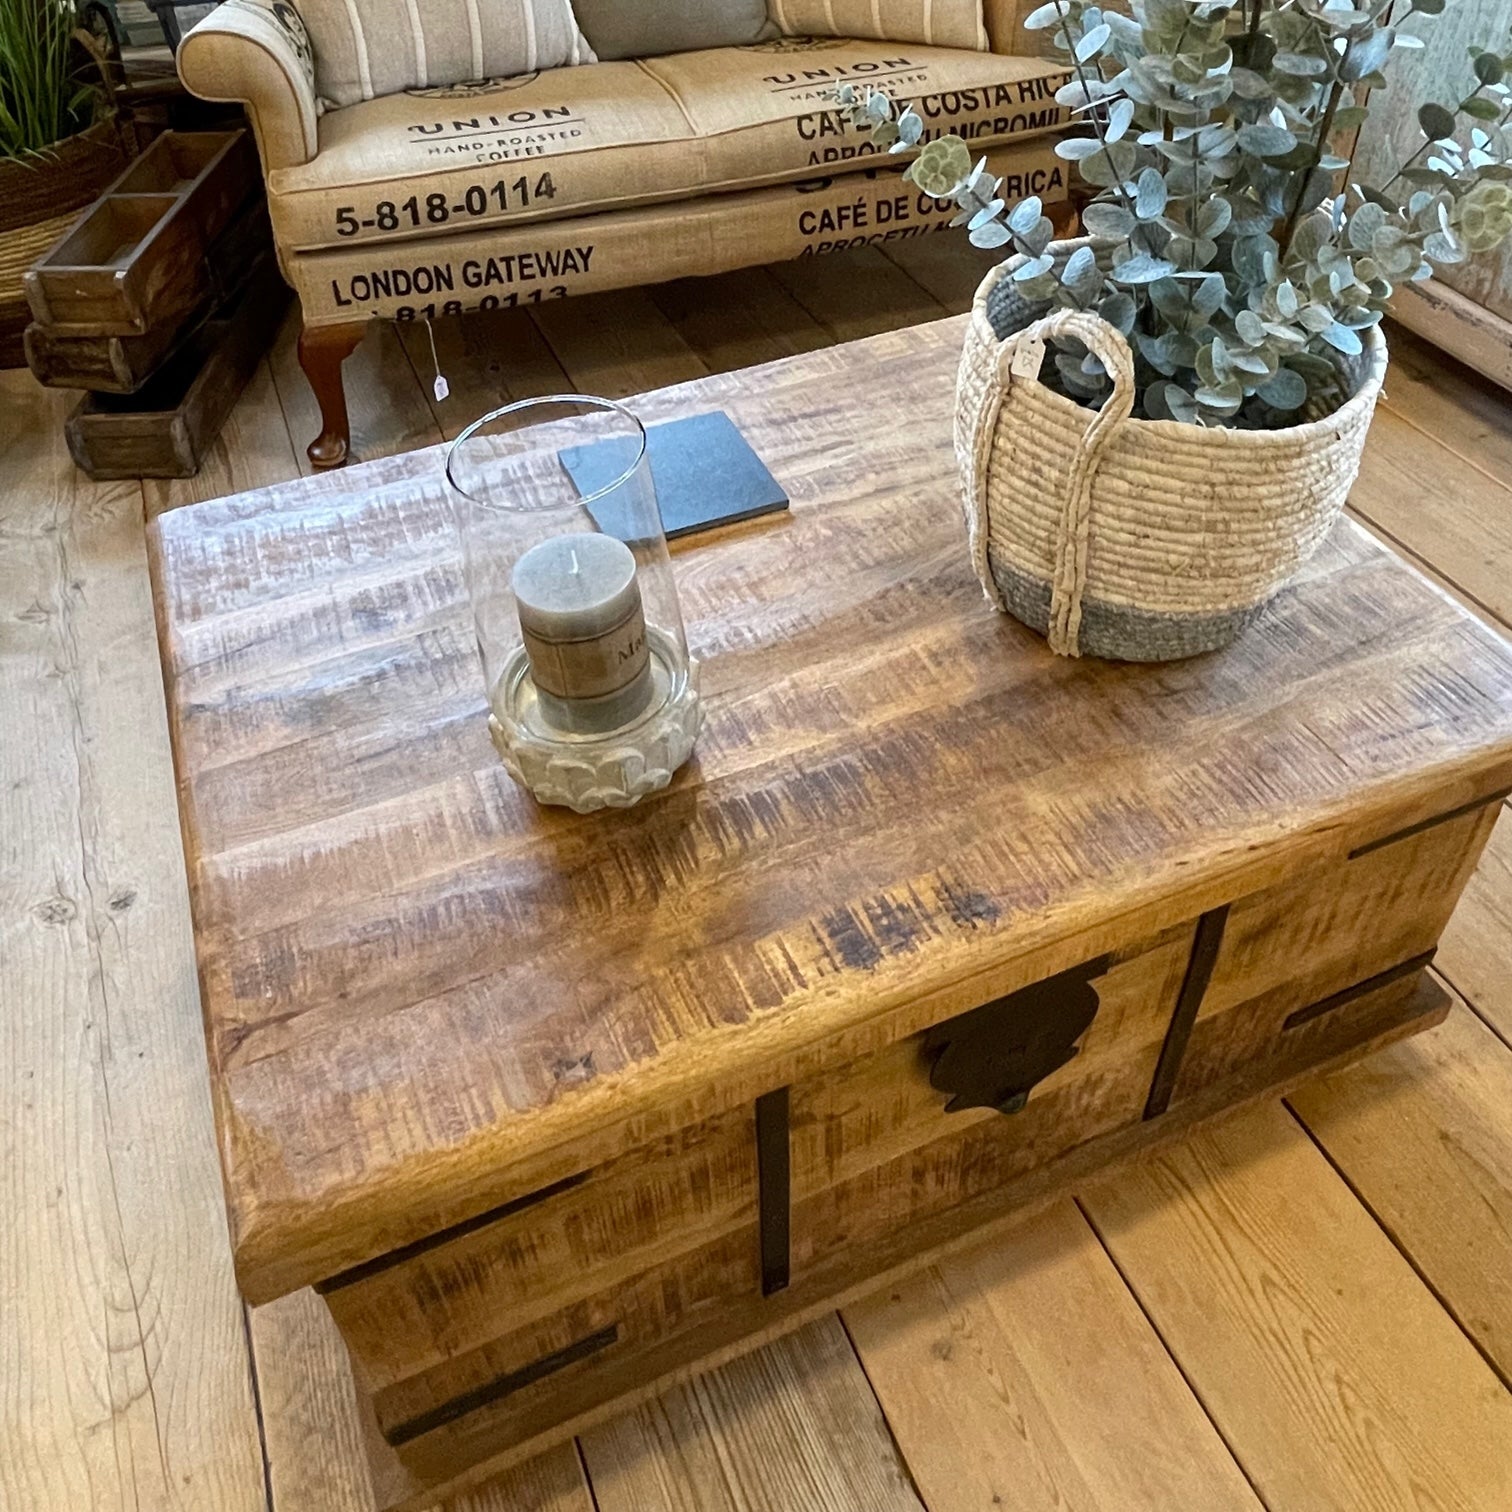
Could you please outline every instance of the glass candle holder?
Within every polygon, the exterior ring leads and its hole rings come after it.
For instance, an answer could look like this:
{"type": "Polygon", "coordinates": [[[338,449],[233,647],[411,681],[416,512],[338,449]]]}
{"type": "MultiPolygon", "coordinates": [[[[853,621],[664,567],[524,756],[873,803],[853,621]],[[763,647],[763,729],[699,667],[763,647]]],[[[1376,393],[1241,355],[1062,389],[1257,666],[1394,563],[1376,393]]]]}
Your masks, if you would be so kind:
{"type": "Polygon", "coordinates": [[[701,720],[697,664],[690,656],[646,448],[646,431],[630,411],[613,402],[577,394],[523,400],[494,411],[467,427],[448,449],[446,461],[490,709],[490,732],[504,765],[539,801],[587,812],[607,806],[623,807],[666,785],[691,753],[701,720]]]}

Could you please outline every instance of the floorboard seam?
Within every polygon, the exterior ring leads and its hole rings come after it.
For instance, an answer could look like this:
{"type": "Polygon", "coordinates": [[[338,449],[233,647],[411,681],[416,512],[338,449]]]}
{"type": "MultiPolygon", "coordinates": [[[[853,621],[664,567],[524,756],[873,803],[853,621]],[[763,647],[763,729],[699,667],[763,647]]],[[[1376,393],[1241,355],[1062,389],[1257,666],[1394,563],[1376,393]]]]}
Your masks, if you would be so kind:
{"type": "Polygon", "coordinates": [[[1401,1256],[1425,1289],[1465,1337],[1504,1388],[1512,1394],[1512,1375],[1502,1368],[1466,1324],[1458,1312],[1417,1261],[1399,1234],[1357,1186],[1288,1098],[1282,1098],[1283,1107],[1351,1194],[1401,1256]]]}
{"type": "Polygon", "coordinates": [[[881,1417],[897,1460],[917,1502],[926,1512],[930,1512],[930,1505],[925,1496],[873,1382],[861,1352],[857,1346],[842,1310],[837,1309],[834,1315],[837,1319],[881,1417]]]}
{"type": "Polygon", "coordinates": [[[264,1500],[269,1512],[276,1512],[271,1469],[260,1383],[248,1307],[244,1302],[240,1309],[259,1450],[262,1464],[264,1488],[264,1500]]]}
{"type": "Polygon", "coordinates": [[[575,1435],[571,1441],[593,1512],[601,1512],[596,1492],[580,1436],[575,1435]]]}
{"type": "Polygon", "coordinates": [[[1509,502],[1512,502],[1512,491],[1501,476],[1487,469],[1473,457],[1450,445],[1418,424],[1406,410],[1383,394],[1380,404],[1389,412],[1432,446],[1445,451],[1477,472],[1495,487],[1509,495],[1509,502]]]}
{"type": "Polygon", "coordinates": [[[1071,1199],[1149,1327],[1231,1458],[1259,1504],[1270,1512],[1285,1512],[1274,1507],[1262,1492],[1258,1483],[1191,1377],[1129,1276],[1119,1263],[1105,1236],[1079,1195],[1074,1194],[1071,1199]]]}
{"type": "Polygon", "coordinates": [[[1459,986],[1445,968],[1442,960],[1435,960],[1431,973],[1454,994],[1503,1047],[1512,1053],[1512,1043],[1498,1025],[1486,1016],[1479,1008],[1470,994],[1459,986]]]}
{"type": "Polygon", "coordinates": [[[1399,555],[1432,580],[1441,579],[1450,585],[1466,604],[1472,605],[1506,632],[1512,632],[1512,623],[1496,609],[1475,595],[1439,568],[1428,558],[1405,542],[1357,504],[1350,503],[1345,511],[1348,515],[1365,523],[1399,555]]]}

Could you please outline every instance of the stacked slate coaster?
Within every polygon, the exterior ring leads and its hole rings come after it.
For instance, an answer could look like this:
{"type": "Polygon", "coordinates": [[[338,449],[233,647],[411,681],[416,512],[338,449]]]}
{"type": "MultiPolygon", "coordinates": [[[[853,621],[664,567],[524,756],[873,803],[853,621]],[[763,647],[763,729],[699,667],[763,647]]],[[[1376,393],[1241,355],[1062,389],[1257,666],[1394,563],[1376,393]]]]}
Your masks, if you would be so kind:
{"type": "Polygon", "coordinates": [[[247,130],[161,134],[24,277],[34,321],[24,334],[27,360],[38,380],[48,386],[88,390],[66,425],[70,451],[83,471],[98,479],[193,476],[265,346],[270,304],[276,309],[286,295],[272,259],[267,213],[254,147],[247,130]]]}

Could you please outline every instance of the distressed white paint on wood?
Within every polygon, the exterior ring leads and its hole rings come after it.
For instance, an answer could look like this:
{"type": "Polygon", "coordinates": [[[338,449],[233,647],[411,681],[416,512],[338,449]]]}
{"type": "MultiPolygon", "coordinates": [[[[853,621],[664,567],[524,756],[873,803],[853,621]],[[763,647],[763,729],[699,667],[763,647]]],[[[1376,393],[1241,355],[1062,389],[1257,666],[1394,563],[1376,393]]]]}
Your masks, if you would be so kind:
{"type": "Polygon", "coordinates": [[[0,1508],[21,1512],[254,1512],[266,1503],[241,1308],[233,1286],[209,1101],[184,879],[136,484],[92,485],[74,472],[61,436],[69,396],[44,392],[24,372],[0,375],[6,486],[0,498],[0,1062],[0,1508]]]}

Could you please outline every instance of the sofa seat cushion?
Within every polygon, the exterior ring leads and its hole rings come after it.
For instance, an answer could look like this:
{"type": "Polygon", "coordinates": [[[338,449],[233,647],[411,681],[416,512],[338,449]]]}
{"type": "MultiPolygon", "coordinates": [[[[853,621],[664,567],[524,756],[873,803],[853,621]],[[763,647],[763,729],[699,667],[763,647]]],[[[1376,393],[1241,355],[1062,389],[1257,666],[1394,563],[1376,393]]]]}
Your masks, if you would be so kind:
{"type": "Polygon", "coordinates": [[[636,61],[604,62],[471,86],[411,91],[355,105],[321,117],[318,154],[308,163],[274,170],[267,179],[276,238],[286,252],[426,236],[498,223],[560,218],[866,168],[877,156],[864,135],[842,120],[825,93],[841,81],[873,82],[916,104],[930,136],[954,130],[984,148],[1052,129],[1064,120],[1053,94],[1066,75],[1060,64],[988,53],[861,41],[786,41],[636,61]]]}

